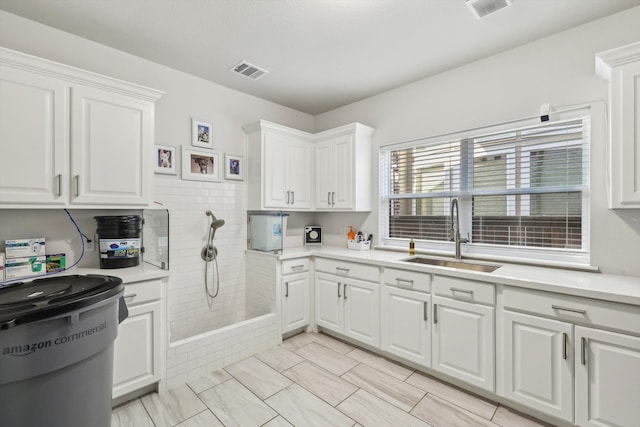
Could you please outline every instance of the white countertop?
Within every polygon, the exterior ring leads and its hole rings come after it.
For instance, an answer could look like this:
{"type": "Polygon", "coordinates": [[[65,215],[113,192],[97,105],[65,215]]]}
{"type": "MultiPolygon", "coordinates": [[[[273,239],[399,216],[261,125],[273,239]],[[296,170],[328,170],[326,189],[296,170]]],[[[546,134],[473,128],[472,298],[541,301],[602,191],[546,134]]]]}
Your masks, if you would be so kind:
{"type": "Polygon", "coordinates": [[[125,285],[132,283],[163,278],[170,276],[170,271],[160,269],[160,268],[144,263],[140,265],[133,267],[111,269],[89,268],[84,268],[76,267],[59,274],[44,277],[58,277],[68,275],[82,275],[95,274],[119,277],[125,285]]]}
{"type": "MultiPolygon", "coordinates": [[[[574,270],[492,262],[477,261],[482,264],[502,264],[500,268],[491,273],[487,273],[453,268],[410,263],[401,260],[411,257],[406,251],[390,251],[377,249],[366,251],[358,251],[324,245],[320,247],[299,247],[286,249],[278,258],[282,260],[311,256],[330,258],[347,261],[369,263],[385,267],[393,267],[470,279],[545,291],[636,305],[640,305],[640,277],[624,276],[574,270]]],[[[418,256],[431,256],[418,254],[418,256]]],[[[476,261],[465,259],[472,262],[476,261]]]]}

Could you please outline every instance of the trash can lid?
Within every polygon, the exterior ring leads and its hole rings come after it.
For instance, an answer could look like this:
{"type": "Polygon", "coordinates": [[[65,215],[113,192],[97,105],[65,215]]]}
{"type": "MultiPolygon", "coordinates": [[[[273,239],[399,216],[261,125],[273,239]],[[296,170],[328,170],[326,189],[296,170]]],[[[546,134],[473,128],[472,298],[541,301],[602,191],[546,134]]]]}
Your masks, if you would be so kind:
{"type": "Polygon", "coordinates": [[[6,329],[22,324],[43,320],[92,305],[116,295],[123,289],[122,280],[118,277],[102,275],[69,275],[35,280],[31,282],[21,282],[0,288],[0,330],[6,329]]]}

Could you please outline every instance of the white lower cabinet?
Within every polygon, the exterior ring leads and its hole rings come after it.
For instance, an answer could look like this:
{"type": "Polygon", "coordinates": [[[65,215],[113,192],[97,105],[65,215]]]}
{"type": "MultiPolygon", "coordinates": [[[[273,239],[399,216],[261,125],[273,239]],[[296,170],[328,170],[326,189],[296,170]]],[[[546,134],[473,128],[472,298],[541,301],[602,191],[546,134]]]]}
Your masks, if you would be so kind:
{"type": "Polygon", "coordinates": [[[494,308],[486,306],[444,298],[437,296],[433,296],[432,368],[451,376],[490,391],[495,391],[495,373],[494,308]]]}
{"type": "Polygon", "coordinates": [[[383,350],[408,360],[427,367],[431,367],[431,321],[430,316],[431,294],[383,285],[381,300],[381,346],[383,350]]]}
{"type": "Polygon", "coordinates": [[[125,299],[130,315],[119,325],[118,334],[114,344],[114,354],[113,399],[117,398],[160,381],[161,375],[161,367],[162,330],[161,323],[162,311],[161,290],[162,282],[158,280],[125,284],[125,299]]]}
{"type": "Polygon", "coordinates": [[[504,322],[504,391],[505,397],[527,406],[564,420],[573,422],[573,346],[573,325],[565,322],[515,312],[505,311],[503,316],[504,322]]]}
{"type": "Polygon", "coordinates": [[[286,333],[305,326],[309,325],[309,299],[310,279],[309,272],[303,272],[294,274],[284,275],[282,279],[282,310],[281,325],[282,333],[286,333]]]}
{"type": "Polygon", "coordinates": [[[379,346],[380,340],[380,295],[379,284],[325,273],[316,273],[316,325],[345,335],[372,346],[379,346]]]}
{"type": "Polygon", "coordinates": [[[576,326],[575,331],[575,344],[576,366],[575,376],[576,394],[576,424],[584,427],[591,426],[619,426],[628,427],[640,425],[640,338],[623,334],[576,326]]]}

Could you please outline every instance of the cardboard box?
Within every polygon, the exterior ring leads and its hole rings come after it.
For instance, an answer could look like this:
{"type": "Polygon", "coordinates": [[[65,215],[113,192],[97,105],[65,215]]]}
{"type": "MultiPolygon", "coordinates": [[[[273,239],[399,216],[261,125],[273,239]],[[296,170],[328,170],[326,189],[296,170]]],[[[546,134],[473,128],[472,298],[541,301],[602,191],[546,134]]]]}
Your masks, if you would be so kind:
{"type": "Polygon", "coordinates": [[[5,261],[5,276],[6,280],[36,276],[45,275],[46,273],[46,256],[40,256],[17,258],[7,258],[5,261]]]}
{"type": "Polygon", "coordinates": [[[57,272],[64,271],[66,266],[66,258],[64,253],[60,254],[52,254],[46,255],[46,269],[47,273],[52,273],[57,272]]]}
{"type": "Polygon", "coordinates": [[[32,257],[45,256],[45,238],[34,238],[30,239],[5,240],[5,254],[7,259],[14,258],[32,257]]]}

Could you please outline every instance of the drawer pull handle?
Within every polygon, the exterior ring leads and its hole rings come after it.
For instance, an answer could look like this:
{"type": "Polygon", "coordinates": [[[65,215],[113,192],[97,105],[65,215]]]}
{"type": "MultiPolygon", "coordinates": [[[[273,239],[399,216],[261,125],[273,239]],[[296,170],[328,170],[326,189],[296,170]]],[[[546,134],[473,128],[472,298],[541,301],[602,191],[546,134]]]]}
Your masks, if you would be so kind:
{"type": "Polygon", "coordinates": [[[568,335],[567,333],[563,333],[563,359],[566,360],[567,360],[568,356],[568,335]]]}
{"type": "Polygon", "coordinates": [[[286,204],[289,204],[290,202],[290,191],[286,191],[286,204]]]}
{"type": "Polygon", "coordinates": [[[134,294],[125,295],[124,297],[125,301],[127,299],[132,299],[136,297],[137,295],[137,293],[132,293],[134,294]]]}
{"type": "Polygon", "coordinates": [[[289,282],[285,282],[285,297],[289,298],[288,297],[289,291],[289,282]]]}
{"type": "Polygon", "coordinates": [[[582,365],[586,365],[586,339],[587,338],[583,337],[581,339],[581,363],[582,365]]]}
{"type": "Polygon", "coordinates": [[[332,200],[331,205],[334,206],[335,206],[335,192],[330,193],[332,194],[332,200]]]}
{"type": "Polygon", "coordinates": [[[427,301],[424,301],[423,304],[423,320],[426,321],[428,320],[427,313],[427,301]]]}
{"type": "Polygon", "coordinates": [[[559,306],[557,305],[551,305],[552,309],[557,310],[565,311],[586,315],[586,310],[581,309],[577,309],[559,306]]]}
{"type": "Polygon", "coordinates": [[[79,175],[75,175],[75,196],[78,197],[79,197],[80,188],[79,179],[79,175]]]}
{"type": "Polygon", "coordinates": [[[450,291],[453,293],[457,292],[471,295],[473,294],[473,290],[469,290],[461,288],[451,287],[450,286],[450,291]]]}
{"type": "Polygon", "coordinates": [[[437,315],[437,304],[434,304],[433,307],[433,320],[434,324],[437,324],[438,320],[437,315]]]}
{"type": "Polygon", "coordinates": [[[341,283],[339,281],[337,284],[337,294],[338,298],[341,298],[342,296],[340,290],[341,283]]]}
{"type": "Polygon", "coordinates": [[[330,207],[331,205],[331,192],[328,192],[327,203],[330,207]]]}
{"type": "Polygon", "coordinates": [[[347,274],[349,273],[349,269],[347,268],[340,267],[336,267],[336,271],[339,272],[345,272],[343,273],[347,274]]]}
{"type": "Polygon", "coordinates": [[[415,280],[399,278],[397,276],[396,281],[399,286],[402,282],[410,284],[408,285],[412,287],[413,287],[414,281],[415,280]]]}
{"type": "Polygon", "coordinates": [[[347,285],[345,282],[343,285],[343,297],[345,301],[347,298],[347,285]]]}
{"type": "Polygon", "coordinates": [[[293,270],[304,268],[304,264],[300,264],[302,265],[296,265],[291,267],[292,271],[293,270]]]}
{"type": "Polygon", "coordinates": [[[292,198],[291,200],[291,204],[295,204],[295,192],[293,191],[291,191],[292,198]]]}
{"type": "Polygon", "coordinates": [[[57,195],[59,198],[62,194],[62,176],[61,174],[57,174],[56,176],[57,188],[57,195]]]}

